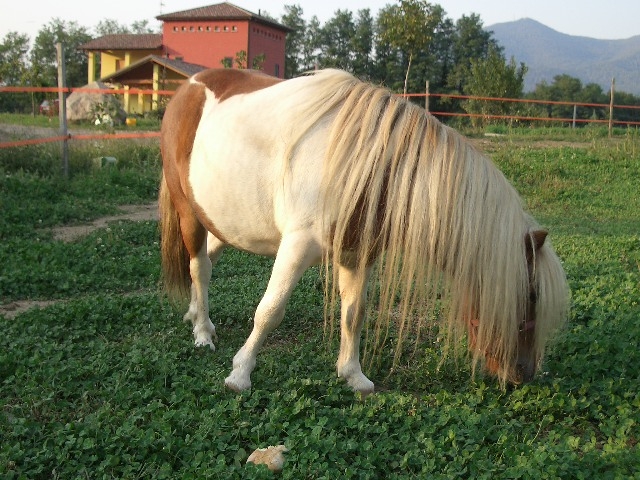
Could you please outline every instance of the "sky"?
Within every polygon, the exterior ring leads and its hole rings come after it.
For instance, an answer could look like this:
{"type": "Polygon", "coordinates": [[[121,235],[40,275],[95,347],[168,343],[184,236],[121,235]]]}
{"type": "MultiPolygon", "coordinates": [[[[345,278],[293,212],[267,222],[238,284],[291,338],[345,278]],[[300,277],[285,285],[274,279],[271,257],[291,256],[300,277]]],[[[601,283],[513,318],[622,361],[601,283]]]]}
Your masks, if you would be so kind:
{"type": "MultiPolygon", "coordinates": [[[[616,0],[610,2],[599,0],[431,0],[430,3],[442,5],[449,18],[457,21],[462,15],[479,14],[485,26],[527,18],[534,19],[562,33],[602,39],[625,39],[640,34],[640,0],[616,0]]],[[[92,29],[103,19],[113,19],[124,25],[130,25],[133,21],[148,20],[151,27],[160,26],[155,17],[161,13],[169,13],[219,3],[217,0],[111,0],[107,2],[56,1],[46,0],[0,0],[0,41],[11,31],[28,34],[33,42],[39,30],[55,17],[68,21],[76,21],[79,25],[92,29]]],[[[374,18],[381,8],[396,1],[389,0],[232,0],[235,5],[255,13],[266,12],[273,17],[280,18],[284,13],[284,5],[299,5],[303,10],[303,18],[308,20],[315,15],[322,22],[332,18],[336,10],[345,9],[356,13],[359,9],[369,8],[374,18]]]]}

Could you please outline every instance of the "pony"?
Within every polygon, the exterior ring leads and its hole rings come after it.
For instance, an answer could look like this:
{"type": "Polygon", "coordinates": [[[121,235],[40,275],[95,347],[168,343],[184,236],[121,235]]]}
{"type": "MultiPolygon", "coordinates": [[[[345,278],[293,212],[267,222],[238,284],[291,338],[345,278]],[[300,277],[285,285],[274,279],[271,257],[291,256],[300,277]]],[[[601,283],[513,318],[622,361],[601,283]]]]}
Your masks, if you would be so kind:
{"type": "Polygon", "coordinates": [[[374,392],[374,383],[363,373],[360,358],[361,335],[366,309],[375,306],[375,330],[384,336],[392,321],[399,335],[394,358],[399,356],[401,340],[427,323],[437,321],[448,346],[467,344],[474,373],[479,365],[499,379],[501,385],[530,381],[541,365],[546,345],[567,318],[569,292],[563,268],[544,231],[524,209],[518,194],[497,167],[461,135],[415,105],[384,88],[367,83],[341,70],[322,70],[284,81],[255,71],[214,69],[200,72],[181,85],[166,108],[161,129],[162,176],[159,197],[163,284],[172,298],[191,298],[184,319],[191,322],[196,346],[214,347],[215,327],[209,317],[208,289],[213,266],[227,246],[275,258],[268,286],[255,311],[253,330],[235,356],[225,386],[235,391],[249,390],[258,352],[268,334],[281,323],[291,292],[305,271],[313,265],[326,265],[325,305],[328,317],[340,302],[340,342],[336,373],[354,390],[364,395],[374,392]],[[377,298],[367,300],[367,285],[377,280],[377,298]]]}

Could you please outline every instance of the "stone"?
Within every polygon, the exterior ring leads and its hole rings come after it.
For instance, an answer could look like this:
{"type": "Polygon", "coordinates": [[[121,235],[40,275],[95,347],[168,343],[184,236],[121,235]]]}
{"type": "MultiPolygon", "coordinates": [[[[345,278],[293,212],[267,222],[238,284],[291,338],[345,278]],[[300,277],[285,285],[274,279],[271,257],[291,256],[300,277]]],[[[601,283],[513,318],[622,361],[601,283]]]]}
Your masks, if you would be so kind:
{"type": "Polygon", "coordinates": [[[246,463],[262,464],[266,465],[269,470],[273,472],[281,472],[283,468],[285,459],[284,454],[289,450],[283,445],[278,445],[276,446],[270,446],[266,448],[260,448],[255,450],[249,457],[246,463]]]}
{"type": "MultiPolygon", "coordinates": [[[[73,91],[66,100],[67,114],[67,119],[72,122],[76,121],[84,121],[114,124],[123,124],[127,116],[117,95],[106,93],[93,92],[73,91]]],[[[105,84],[101,82],[93,82],[81,88],[86,89],[110,91],[109,87],[105,84]]]]}

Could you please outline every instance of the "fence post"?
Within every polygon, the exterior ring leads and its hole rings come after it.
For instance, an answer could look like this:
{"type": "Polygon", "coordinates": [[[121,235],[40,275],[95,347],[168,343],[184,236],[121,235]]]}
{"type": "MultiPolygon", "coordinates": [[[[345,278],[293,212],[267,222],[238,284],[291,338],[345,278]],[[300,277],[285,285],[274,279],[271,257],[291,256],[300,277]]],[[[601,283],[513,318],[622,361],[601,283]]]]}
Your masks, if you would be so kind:
{"type": "Polygon", "coordinates": [[[428,80],[427,79],[425,86],[425,94],[426,92],[425,99],[425,109],[428,114],[429,110],[429,96],[430,84],[428,80]]]}
{"type": "Polygon", "coordinates": [[[64,52],[62,47],[62,43],[56,43],[58,70],[58,89],[59,111],[60,135],[64,137],[61,150],[63,163],[63,173],[65,178],[69,178],[69,163],[67,118],[66,111],[66,97],[64,89],[66,88],[66,76],[64,52]]]}
{"type": "Polygon", "coordinates": [[[612,138],[613,122],[613,112],[614,100],[615,82],[615,78],[612,78],[611,85],[610,99],[609,112],[609,138],[612,138]]]}
{"type": "Polygon", "coordinates": [[[576,127],[577,109],[577,105],[574,104],[573,112],[573,116],[572,127],[574,130],[576,127]]]}

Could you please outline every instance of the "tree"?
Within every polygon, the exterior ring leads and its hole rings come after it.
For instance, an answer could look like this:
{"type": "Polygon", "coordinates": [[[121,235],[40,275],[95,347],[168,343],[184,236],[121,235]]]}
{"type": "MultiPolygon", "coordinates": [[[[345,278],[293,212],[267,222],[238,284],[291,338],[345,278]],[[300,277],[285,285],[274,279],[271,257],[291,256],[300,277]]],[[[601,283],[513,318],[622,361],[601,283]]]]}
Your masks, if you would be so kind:
{"type": "MultiPolygon", "coordinates": [[[[28,59],[29,39],[27,35],[16,32],[9,32],[2,40],[0,44],[0,85],[13,86],[18,86],[28,84],[28,74],[29,68],[28,59]]],[[[0,111],[24,111],[28,110],[29,98],[28,94],[5,94],[0,96],[0,111]]]]}
{"type": "Polygon", "coordinates": [[[481,18],[476,14],[472,14],[469,16],[464,15],[456,22],[454,35],[450,38],[452,68],[447,80],[448,84],[461,94],[465,93],[463,87],[466,79],[469,75],[472,61],[477,59],[486,58],[489,54],[490,49],[498,52],[502,52],[502,48],[498,45],[496,40],[492,36],[492,32],[484,30],[481,18]]]}
{"type": "Polygon", "coordinates": [[[303,17],[303,10],[300,6],[296,5],[291,6],[285,5],[285,13],[279,22],[293,30],[286,35],[285,61],[285,78],[293,78],[301,73],[304,53],[304,45],[306,34],[307,25],[303,17]]]}
{"type": "Polygon", "coordinates": [[[375,36],[374,38],[374,21],[369,9],[363,9],[358,11],[357,18],[355,24],[354,34],[351,40],[351,44],[353,52],[353,59],[352,63],[353,73],[362,78],[371,80],[376,77],[375,68],[375,62],[373,57],[375,36]]]}
{"type": "Polygon", "coordinates": [[[120,24],[117,20],[111,19],[105,19],[100,21],[94,29],[97,36],[101,37],[102,36],[117,34],[128,34],[132,32],[127,26],[120,24]]]}
{"type": "MultiPolygon", "coordinates": [[[[532,98],[561,102],[580,101],[579,96],[582,89],[582,84],[579,79],[566,74],[555,76],[551,84],[544,81],[537,85],[535,90],[531,95],[532,98]]],[[[546,116],[553,118],[572,118],[573,114],[573,106],[569,105],[553,104],[548,104],[544,107],[546,116]]]]}
{"type": "Polygon", "coordinates": [[[133,21],[130,27],[130,32],[134,34],[159,33],[162,33],[157,29],[155,29],[150,26],[148,20],[142,20],[138,21],[133,21]]]}
{"type": "Polygon", "coordinates": [[[28,65],[27,55],[29,47],[29,39],[27,35],[16,32],[9,32],[5,36],[0,44],[0,85],[20,85],[23,81],[28,65]]]}
{"type": "MultiPolygon", "coordinates": [[[[428,49],[420,50],[414,59],[412,69],[414,73],[409,78],[407,85],[407,91],[412,92],[421,92],[425,88],[425,84],[428,80],[430,92],[439,92],[446,91],[446,80],[451,61],[451,39],[454,34],[454,27],[453,22],[449,19],[445,18],[443,13],[442,19],[435,27],[433,33],[428,49]]],[[[414,101],[422,102],[421,98],[414,101]]]]}
{"type": "Polygon", "coordinates": [[[322,51],[319,61],[321,68],[340,68],[349,71],[353,71],[353,65],[354,55],[352,41],[356,34],[356,30],[351,11],[338,9],[335,13],[335,16],[326,22],[322,29],[322,51]]]}
{"type": "MultiPolygon", "coordinates": [[[[481,97],[506,98],[522,98],[524,79],[527,69],[523,62],[518,66],[513,58],[507,63],[502,53],[498,49],[491,47],[486,58],[472,60],[469,69],[469,75],[463,87],[467,95],[481,97]]],[[[491,115],[510,115],[516,112],[517,105],[511,102],[503,102],[487,101],[472,99],[464,103],[464,109],[470,114],[480,115],[485,118],[474,117],[472,121],[476,126],[482,123],[491,115]]]]}
{"type": "Polygon", "coordinates": [[[428,51],[436,29],[443,19],[444,11],[439,5],[434,6],[423,0],[400,0],[398,5],[388,6],[380,12],[378,19],[379,33],[382,40],[398,50],[406,63],[406,70],[404,84],[404,93],[407,93],[407,86],[412,62],[415,55],[422,51],[428,51]]]}
{"type": "Polygon", "coordinates": [[[87,58],[84,52],[78,50],[78,46],[87,42],[91,39],[86,27],[81,27],[75,22],[67,22],[55,17],[50,23],[41,29],[36,37],[31,54],[31,61],[34,84],[40,86],[57,86],[57,71],[56,44],[62,42],[66,63],[67,86],[72,87],[85,85],[87,73],[87,58]]]}
{"type": "Polygon", "coordinates": [[[238,52],[237,51],[235,58],[235,64],[238,69],[247,69],[247,52],[246,50],[242,50],[238,52]]]}
{"type": "Polygon", "coordinates": [[[120,24],[117,20],[111,19],[106,19],[99,22],[94,29],[97,36],[103,36],[117,34],[137,34],[156,33],[149,25],[148,20],[135,21],[129,26],[120,24]]]}
{"type": "Polygon", "coordinates": [[[308,23],[306,28],[305,39],[302,46],[302,56],[300,66],[300,71],[304,72],[313,70],[319,68],[319,60],[323,38],[322,28],[319,19],[314,15],[308,23]]]}

